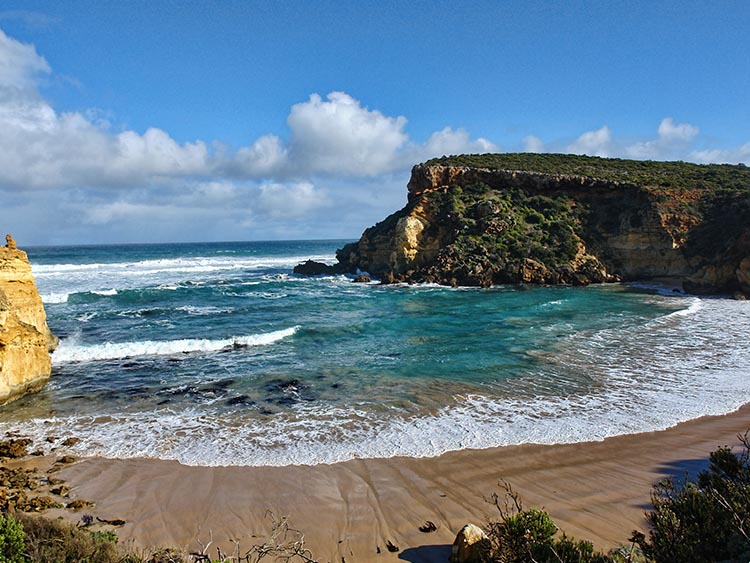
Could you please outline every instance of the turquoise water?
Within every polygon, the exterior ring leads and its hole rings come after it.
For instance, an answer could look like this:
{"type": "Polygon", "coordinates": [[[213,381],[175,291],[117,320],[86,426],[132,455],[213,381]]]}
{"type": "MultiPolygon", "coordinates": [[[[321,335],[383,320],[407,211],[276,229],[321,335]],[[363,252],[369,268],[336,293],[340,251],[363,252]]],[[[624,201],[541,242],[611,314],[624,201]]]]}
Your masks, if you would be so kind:
{"type": "Polygon", "coordinates": [[[269,465],[329,463],[357,457],[428,456],[451,450],[531,442],[552,443],[600,439],[611,435],[664,428],[699,415],[729,412],[750,399],[750,354],[747,350],[750,308],[747,303],[682,295],[663,288],[617,284],[582,288],[501,286],[489,289],[453,289],[434,286],[386,286],[351,283],[351,276],[301,277],[291,273],[294,265],[308,258],[333,262],[335,249],[347,241],[287,242],[31,248],[28,252],[52,330],[62,339],[53,357],[53,375],[46,389],[0,410],[0,428],[19,430],[38,437],[74,435],[82,439],[71,452],[123,457],[150,456],[200,465],[269,465]]]}

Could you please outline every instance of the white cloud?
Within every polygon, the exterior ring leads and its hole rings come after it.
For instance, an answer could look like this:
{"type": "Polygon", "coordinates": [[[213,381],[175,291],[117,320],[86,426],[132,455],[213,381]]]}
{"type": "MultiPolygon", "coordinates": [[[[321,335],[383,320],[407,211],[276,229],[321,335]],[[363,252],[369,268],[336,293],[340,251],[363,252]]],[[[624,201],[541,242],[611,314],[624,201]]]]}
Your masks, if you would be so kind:
{"type": "Polygon", "coordinates": [[[529,135],[522,139],[523,147],[523,152],[538,153],[543,153],[545,149],[545,145],[542,139],[538,137],[533,135],[529,135]]]}
{"type": "Polygon", "coordinates": [[[591,156],[600,156],[605,157],[610,155],[612,137],[611,130],[606,125],[597,130],[585,132],[573,143],[567,147],[567,152],[575,154],[583,154],[591,156]]]}
{"type": "Polygon", "coordinates": [[[35,94],[36,82],[39,74],[45,74],[50,72],[50,67],[44,58],[38,55],[33,45],[24,44],[9,37],[0,29],[0,100],[24,94],[25,95],[35,94]]]}
{"type": "Polygon", "coordinates": [[[742,163],[750,165],[750,141],[737,149],[722,150],[720,149],[695,150],[690,153],[690,159],[700,163],[742,163]]]}
{"type": "Polygon", "coordinates": [[[627,158],[646,159],[661,159],[680,158],[684,151],[700,133],[700,129],[696,126],[686,123],[676,124],[671,116],[662,120],[658,128],[657,138],[646,141],[638,142],[624,148],[622,152],[627,158]]]}
{"type": "Polygon", "coordinates": [[[324,102],[318,94],[311,95],[309,101],[293,105],[287,123],[291,132],[289,151],[294,167],[303,172],[353,175],[357,176],[378,174],[393,168],[399,150],[406,144],[408,137],[403,130],[407,120],[402,116],[389,118],[376,110],[371,110],[361,106],[360,102],[343,92],[331,92],[324,102]]]}
{"type": "Polygon", "coordinates": [[[232,152],[215,146],[212,150],[204,141],[179,143],[163,130],[153,127],[142,133],[130,130],[112,134],[109,119],[102,119],[99,111],[59,113],[38,94],[37,83],[39,76],[50,72],[49,66],[32,45],[24,44],[0,32],[0,188],[126,187],[156,185],[169,178],[304,180],[316,176],[370,177],[398,170],[407,170],[416,161],[444,154],[498,150],[496,146],[485,139],[472,139],[466,130],[446,128],[433,134],[422,144],[412,142],[404,130],[407,121],[403,116],[391,117],[363,106],[360,102],[344,92],[332,92],[324,99],[313,93],[307,101],[293,105],[288,116],[289,137],[287,142],[272,134],[262,136],[249,145],[232,152]]]}
{"type": "Polygon", "coordinates": [[[260,177],[267,177],[272,176],[284,170],[288,162],[288,152],[277,135],[265,135],[256,140],[251,146],[240,148],[229,162],[229,169],[235,171],[239,176],[260,177]]]}
{"type": "Polygon", "coordinates": [[[311,211],[326,205],[328,201],[324,194],[315,189],[312,183],[306,182],[298,182],[289,184],[273,183],[264,184],[260,186],[258,200],[260,210],[265,212],[273,218],[299,217],[307,214],[311,211]]]}
{"type": "Polygon", "coordinates": [[[484,138],[471,139],[469,132],[461,128],[454,130],[448,126],[441,130],[433,133],[424,144],[415,146],[413,151],[409,152],[407,157],[408,161],[407,165],[432,158],[447,155],[452,155],[464,153],[477,153],[500,152],[498,146],[484,138]]]}

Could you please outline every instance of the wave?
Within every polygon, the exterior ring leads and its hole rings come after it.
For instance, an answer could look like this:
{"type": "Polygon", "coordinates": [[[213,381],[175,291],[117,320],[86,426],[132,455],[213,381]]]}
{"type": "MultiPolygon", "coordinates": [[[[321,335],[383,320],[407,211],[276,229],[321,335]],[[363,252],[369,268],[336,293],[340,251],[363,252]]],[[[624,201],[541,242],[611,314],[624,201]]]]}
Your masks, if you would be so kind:
{"type": "Polygon", "coordinates": [[[64,292],[53,293],[41,294],[41,299],[44,304],[54,304],[67,303],[70,293],[64,292]]]}
{"type": "Polygon", "coordinates": [[[201,272],[273,268],[290,268],[308,259],[325,262],[332,262],[336,259],[331,255],[301,256],[261,257],[193,257],[106,263],[60,264],[32,264],[34,275],[38,278],[52,277],[82,273],[114,273],[127,276],[136,276],[170,272],[201,272]]]}
{"type": "Polygon", "coordinates": [[[112,296],[117,295],[118,291],[116,289],[112,288],[113,289],[103,290],[95,290],[91,292],[91,293],[102,296],[112,296]]]}
{"type": "Polygon", "coordinates": [[[207,339],[184,339],[165,341],[149,341],[114,343],[110,342],[93,345],[79,345],[63,340],[52,356],[53,365],[75,362],[83,362],[122,359],[139,356],[168,355],[202,352],[213,352],[228,349],[268,345],[295,334],[300,327],[295,326],[290,328],[271,332],[213,340],[207,339]]]}

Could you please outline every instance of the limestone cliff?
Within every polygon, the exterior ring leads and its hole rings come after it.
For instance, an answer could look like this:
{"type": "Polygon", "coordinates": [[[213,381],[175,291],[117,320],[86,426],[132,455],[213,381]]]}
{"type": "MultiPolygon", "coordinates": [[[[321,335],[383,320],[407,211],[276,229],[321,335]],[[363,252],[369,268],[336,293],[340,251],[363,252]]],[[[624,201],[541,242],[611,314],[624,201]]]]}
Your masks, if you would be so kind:
{"type": "Polygon", "coordinates": [[[339,271],[365,270],[387,282],[397,281],[486,286],[497,283],[581,283],[673,277],[684,281],[686,289],[695,292],[750,292],[750,169],[740,165],[697,165],[681,162],[634,161],[565,155],[504,154],[443,157],[414,167],[408,186],[408,205],[364,232],[360,240],[338,251],[339,271]]]}
{"type": "Polygon", "coordinates": [[[17,249],[12,238],[8,235],[8,245],[0,248],[0,405],[27,393],[39,390],[49,379],[51,368],[50,352],[57,346],[57,339],[51,332],[46,323],[46,315],[32,275],[31,268],[26,253],[17,249]]]}

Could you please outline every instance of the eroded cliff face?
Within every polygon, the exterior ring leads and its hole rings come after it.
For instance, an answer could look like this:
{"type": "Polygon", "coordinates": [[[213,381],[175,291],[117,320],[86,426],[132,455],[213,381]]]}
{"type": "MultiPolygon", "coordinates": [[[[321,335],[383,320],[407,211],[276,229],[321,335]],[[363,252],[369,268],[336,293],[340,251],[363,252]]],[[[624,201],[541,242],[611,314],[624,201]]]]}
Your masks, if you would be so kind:
{"type": "Polygon", "coordinates": [[[443,284],[487,286],[496,283],[562,283],[581,284],[606,281],[646,279],[669,277],[684,280],[686,288],[695,292],[750,292],[750,180],[746,192],[720,195],[700,185],[672,188],[667,180],[658,185],[640,185],[635,182],[608,180],[582,175],[432,164],[414,166],[408,186],[408,205],[364,232],[359,242],[338,251],[340,269],[367,271],[385,281],[432,282],[443,284]]]}
{"type": "Polygon", "coordinates": [[[27,393],[41,389],[49,378],[51,370],[50,352],[56,347],[58,340],[51,332],[46,322],[46,316],[41,299],[37,290],[26,253],[16,248],[12,238],[8,237],[8,245],[0,248],[0,405],[27,393]]]}

